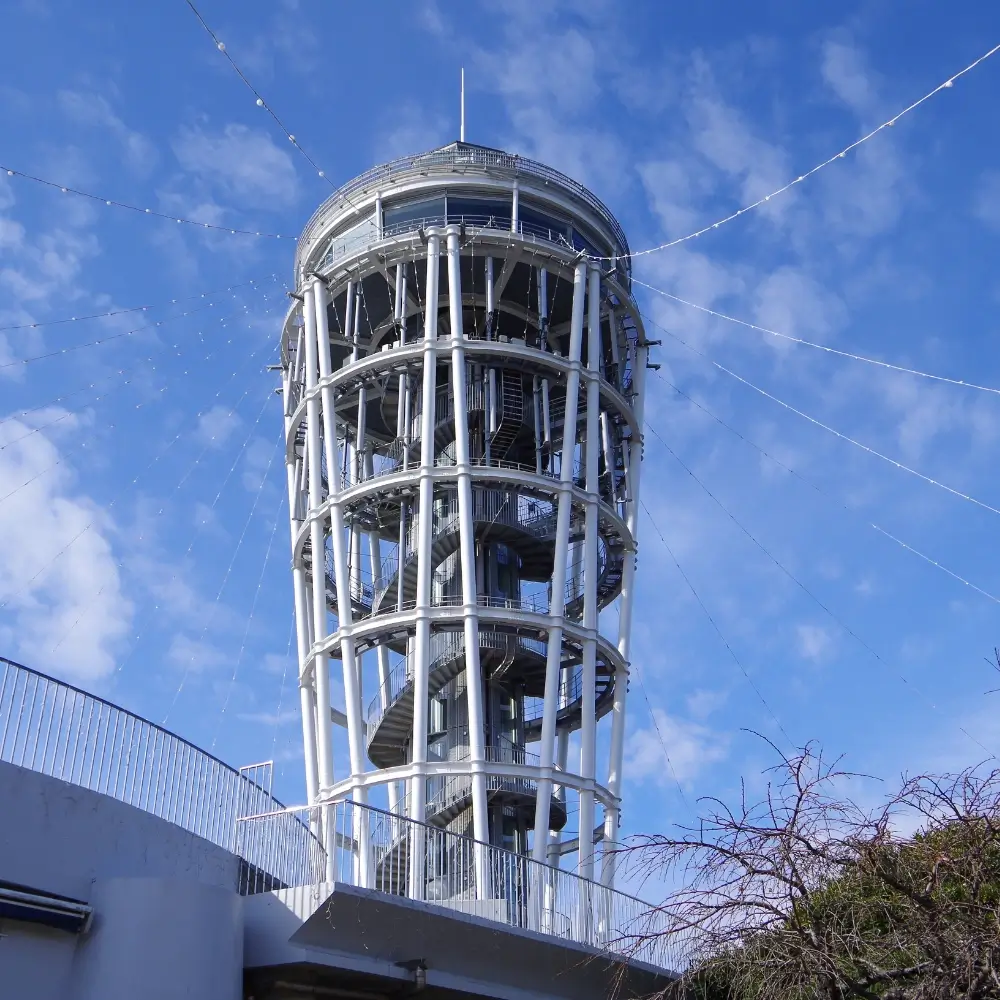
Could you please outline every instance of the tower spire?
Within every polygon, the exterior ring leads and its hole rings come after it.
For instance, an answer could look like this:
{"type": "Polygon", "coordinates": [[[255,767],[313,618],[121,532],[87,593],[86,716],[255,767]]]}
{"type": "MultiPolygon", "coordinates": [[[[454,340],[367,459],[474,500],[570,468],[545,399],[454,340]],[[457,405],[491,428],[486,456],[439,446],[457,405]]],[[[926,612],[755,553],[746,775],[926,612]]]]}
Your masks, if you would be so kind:
{"type": "Polygon", "coordinates": [[[465,142],[465,96],[464,73],[464,67],[462,67],[461,72],[460,99],[460,141],[465,142]]]}

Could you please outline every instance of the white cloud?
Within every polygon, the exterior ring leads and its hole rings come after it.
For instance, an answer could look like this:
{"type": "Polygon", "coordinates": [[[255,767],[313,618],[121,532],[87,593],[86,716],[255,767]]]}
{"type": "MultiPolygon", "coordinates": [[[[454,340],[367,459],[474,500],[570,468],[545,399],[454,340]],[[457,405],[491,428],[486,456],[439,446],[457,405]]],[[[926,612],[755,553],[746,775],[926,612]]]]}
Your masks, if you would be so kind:
{"type": "Polygon", "coordinates": [[[435,148],[457,138],[459,134],[459,116],[457,107],[453,120],[449,121],[443,114],[435,112],[422,103],[406,101],[401,103],[393,102],[375,142],[375,159],[381,162],[435,148]]]}
{"type": "MultiPolygon", "coordinates": [[[[755,289],[754,320],[758,325],[790,335],[823,340],[830,333],[842,325],[846,317],[846,310],[839,298],[831,294],[802,270],[788,266],[779,268],[764,278],[755,289]]],[[[801,350],[786,341],[765,337],[764,341],[779,350],[801,350]]]]}
{"type": "Polygon", "coordinates": [[[827,628],[813,624],[801,624],[796,627],[796,634],[797,648],[800,655],[806,659],[818,663],[828,659],[834,648],[834,639],[827,628]]]}
{"type": "Polygon", "coordinates": [[[216,405],[202,415],[199,419],[196,434],[196,439],[205,446],[217,449],[222,447],[236,430],[242,425],[242,418],[232,410],[220,405],[216,405]]]}
{"type": "Polygon", "coordinates": [[[157,154],[153,143],[141,133],[130,129],[119,116],[115,114],[106,98],[93,92],[87,93],[71,90],[60,90],[57,97],[60,108],[69,118],[80,125],[105,129],[117,138],[121,144],[127,163],[139,172],[146,173],[155,165],[157,154]]]}
{"type": "Polygon", "coordinates": [[[686,698],[686,704],[689,714],[700,721],[704,720],[723,706],[727,699],[727,692],[723,691],[704,689],[698,689],[686,698]]]}
{"type": "MultiPolygon", "coordinates": [[[[109,514],[75,489],[73,473],[52,432],[29,434],[33,425],[17,418],[0,423],[0,508],[0,612],[4,644],[30,665],[87,681],[109,675],[132,618],[133,604],[125,595],[110,539],[115,525],[109,514]]],[[[58,423],[60,436],[80,432],[79,422],[73,416],[58,423]]],[[[52,421],[62,411],[48,410],[31,415],[35,426],[52,421]]]]}
{"type": "Polygon", "coordinates": [[[661,709],[654,709],[656,726],[633,729],[626,741],[626,759],[625,772],[631,780],[640,782],[651,781],[663,787],[671,785],[675,779],[683,784],[697,777],[708,767],[727,758],[729,738],[700,723],[686,721],[668,714],[661,709]],[[667,767],[666,756],[669,756],[671,766],[667,767]]]}
{"type": "MultiPolygon", "coordinates": [[[[694,146],[708,162],[730,178],[739,180],[741,203],[750,203],[774,190],[788,179],[789,173],[785,155],[781,149],[758,137],[742,115],[716,93],[713,78],[706,64],[698,62],[695,66],[691,94],[685,105],[685,112],[694,146]]],[[[789,204],[788,198],[760,210],[763,215],[784,213],[789,204]]]]}
{"type": "Polygon", "coordinates": [[[182,167],[203,181],[214,185],[240,202],[263,207],[286,207],[295,203],[299,196],[299,184],[295,166],[289,153],[276,145],[267,132],[231,122],[219,133],[212,133],[201,127],[183,128],[171,146],[182,167]]]}
{"type": "Polygon", "coordinates": [[[299,711],[292,709],[284,709],[280,712],[272,712],[242,713],[237,715],[238,720],[272,726],[286,725],[299,719],[299,711]]]}
{"type": "Polygon", "coordinates": [[[868,74],[864,66],[861,54],[854,45],[838,41],[830,40],[823,45],[822,52],[821,74],[824,81],[844,104],[859,114],[863,114],[871,110],[874,103],[873,88],[868,74]]]}
{"type": "Polygon", "coordinates": [[[187,635],[179,634],[174,636],[167,651],[168,660],[185,672],[200,673],[224,665],[232,663],[232,656],[204,639],[194,639],[187,635]]]}
{"type": "Polygon", "coordinates": [[[260,659],[260,669],[268,674],[276,676],[294,677],[297,666],[297,658],[295,649],[291,648],[288,653],[267,653],[260,659]]]}
{"type": "Polygon", "coordinates": [[[256,437],[250,442],[245,451],[243,460],[242,481],[244,487],[248,492],[255,493],[261,489],[268,471],[276,457],[275,444],[262,437],[256,437]]]}
{"type": "Polygon", "coordinates": [[[980,179],[973,206],[974,215],[992,229],[1000,230],[1000,172],[994,171],[986,171],[980,179]]]}

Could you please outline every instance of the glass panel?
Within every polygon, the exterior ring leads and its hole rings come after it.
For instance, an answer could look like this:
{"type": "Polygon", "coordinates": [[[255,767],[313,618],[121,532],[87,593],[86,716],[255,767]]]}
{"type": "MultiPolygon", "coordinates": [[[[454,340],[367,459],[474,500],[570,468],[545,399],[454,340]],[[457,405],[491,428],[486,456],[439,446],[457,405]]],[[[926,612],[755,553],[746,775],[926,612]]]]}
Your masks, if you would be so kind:
{"type": "Polygon", "coordinates": [[[445,200],[443,197],[384,208],[384,228],[386,235],[433,225],[443,225],[445,220],[445,200]]]}
{"type": "Polygon", "coordinates": [[[555,242],[559,241],[560,237],[566,239],[570,232],[570,227],[566,222],[530,207],[522,203],[519,207],[519,221],[524,231],[555,242]]]}
{"type": "Polygon", "coordinates": [[[377,241],[378,235],[374,213],[346,231],[336,236],[332,239],[326,255],[328,260],[336,259],[377,241]]]}
{"type": "Polygon", "coordinates": [[[610,257],[607,249],[599,248],[589,233],[584,233],[574,227],[572,239],[574,249],[584,251],[594,257],[610,257]]]}
{"type": "Polygon", "coordinates": [[[511,202],[493,199],[464,198],[448,196],[447,203],[448,222],[464,222],[471,225],[488,226],[492,228],[509,228],[511,221],[511,202]]]}

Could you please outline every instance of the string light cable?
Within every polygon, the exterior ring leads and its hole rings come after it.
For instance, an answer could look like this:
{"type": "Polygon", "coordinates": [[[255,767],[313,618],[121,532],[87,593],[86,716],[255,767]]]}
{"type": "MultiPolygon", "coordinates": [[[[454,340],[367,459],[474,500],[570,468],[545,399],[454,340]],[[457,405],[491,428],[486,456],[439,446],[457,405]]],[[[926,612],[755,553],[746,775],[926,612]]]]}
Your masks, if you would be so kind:
{"type": "Polygon", "coordinates": [[[893,127],[899,120],[919,107],[942,91],[952,88],[958,80],[1000,51],[1000,44],[994,46],[965,67],[876,127],[818,164],[767,194],[710,224],[688,234],[649,248],[613,257],[590,257],[596,261],[612,261],[645,256],[673,247],[706,234],[760,207],[807,180],[875,137],[885,129],[893,127]]]}
{"type": "MultiPolygon", "coordinates": [[[[671,389],[777,466],[853,517],[858,516],[858,512],[805,476],[773,455],[754,441],[732,426],[707,407],[657,372],[656,376],[671,389]]],[[[1000,598],[972,582],[903,540],[875,522],[864,520],[864,523],[905,550],[943,572],[953,579],[993,602],[1000,604],[1000,598]]]]}
{"type": "MultiPolygon", "coordinates": [[[[91,347],[100,346],[113,341],[131,337],[141,332],[158,328],[167,324],[216,307],[214,303],[210,301],[207,305],[180,313],[176,315],[122,332],[113,334],[90,341],[61,348],[36,355],[13,360],[0,365],[0,370],[61,356],[91,347]]],[[[226,318],[222,316],[220,323],[226,318]]]]}
{"type": "Polygon", "coordinates": [[[5,171],[7,176],[30,181],[40,185],[58,190],[65,194],[70,194],[112,207],[150,216],[179,224],[236,235],[242,235],[273,239],[283,239],[294,240],[298,237],[278,233],[237,228],[205,222],[161,212],[151,208],[134,205],[115,198],[110,198],[67,185],[0,164],[0,171],[5,171]]]}
{"type": "Polygon", "coordinates": [[[248,90],[253,94],[257,106],[267,112],[284,135],[311,166],[319,178],[327,181],[333,187],[337,186],[329,179],[324,171],[301,145],[294,134],[292,134],[271,106],[254,86],[233,58],[225,44],[217,35],[191,0],[185,0],[189,8],[213,42],[216,48],[225,58],[248,90]]]}
{"type": "Polygon", "coordinates": [[[158,303],[122,308],[105,312],[15,325],[0,326],[0,333],[4,332],[35,329],[91,320],[104,319],[137,312],[143,312],[184,302],[231,292],[239,288],[254,286],[267,278],[277,280],[277,274],[272,274],[263,279],[250,279],[245,282],[234,284],[225,288],[172,299],[158,303]]]}
{"type": "MultiPolygon", "coordinates": [[[[267,476],[265,474],[257,488],[252,505],[246,519],[210,610],[204,622],[198,642],[203,642],[209,628],[213,624],[220,605],[223,593],[231,577],[233,568],[241,549],[264,488],[267,476]]],[[[274,393],[270,390],[253,426],[228,473],[211,506],[213,511],[242,456],[243,452],[254,434],[265,409],[274,393]]],[[[196,659],[196,651],[193,651],[186,664],[176,691],[160,725],[166,726],[171,712],[175,707],[196,659]]],[[[268,466],[269,471],[279,443],[284,437],[283,426],[279,437],[271,456],[268,466]]]]}
{"type": "MultiPolygon", "coordinates": [[[[673,764],[663,735],[644,681],[643,671],[639,669],[637,662],[631,662],[629,666],[629,673],[635,675],[638,680],[650,717],[651,721],[672,778],[685,805],[688,806],[687,799],[673,764]]],[[[620,629],[620,599],[615,601],[614,607],[620,629]]]]}
{"type": "Polygon", "coordinates": [[[633,277],[633,282],[670,300],[712,316],[773,337],[842,357],[898,372],[962,387],[1000,395],[1000,388],[993,387],[956,379],[898,365],[813,342],[755,324],[685,299],[633,277]]]}
{"type": "MultiPolygon", "coordinates": [[[[280,493],[281,497],[277,513],[272,522],[264,557],[239,649],[221,710],[216,720],[216,726],[210,746],[210,752],[214,752],[221,728],[224,722],[246,649],[250,631],[253,624],[275,537],[276,531],[280,516],[287,498],[285,493],[280,493]]],[[[266,469],[262,477],[262,487],[257,493],[249,516],[252,517],[263,491],[263,484],[270,474],[278,448],[284,438],[284,428],[282,427],[268,461],[266,469]]]]}
{"type": "MultiPolygon", "coordinates": [[[[106,588],[107,584],[103,584],[90,600],[81,610],[78,616],[52,648],[49,655],[54,654],[58,649],[69,637],[86,615],[97,603],[100,597],[106,588]]],[[[117,567],[120,571],[124,569],[124,556],[117,562],[117,567]]],[[[180,488],[184,480],[182,479],[173,492],[180,488]]],[[[159,517],[163,512],[163,507],[156,513],[159,517]]],[[[144,539],[141,534],[137,540],[141,543],[144,539]]],[[[246,391],[239,401],[245,397],[246,391]]],[[[230,415],[236,412],[234,408],[230,415]]]]}
{"type": "Polygon", "coordinates": [[[1000,509],[922,473],[841,432],[775,396],[711,358],[672,332],[650,320],[651,324],[714,367],[805,420],[877,458],[925,482],[988,511],[1000,515],[1000,509]]]}
{"type": "MultiPolygon", "coordinates": [[[[50,655],[55,653],[58,648],[63,644],[80,622],[86,615],[96,604],[106,585],[104,585],[98,591],[91,600],[81,611],[77,618],[50,651],[50,655]]],[[[170,492],[170,497],[178,492],[193,470],[193,468],[184,475],[170,492]]],[[[234,416],[239,405],[246,396],[250,387],[241,395],[240,399],[230,411],[228,416],[234,416]]],[[[128,659],[135,647],[133,644],[133,650],[129,652],[129,657],[119,666],[114,679],[116,681],[128,659]]],[[[185,554],[185,559],[190,552],[195,540],[198,536],[196,528],[196,532],[185,554]]],[[[137,644],[148,621],[147,621],[135,638],[134,644],[137,644]]],[[[207,445],[199,455],[195,463],[196,467],[207,450],[207,445]]],[[[119,570],[124,569],[124,557],[122,557],[117,564],[119,570]]],[[[246,441],[240,450],[237,457],[237,462],[242,455],[246,447],[246,441]]],[[[165,509],[165,504],[157,511],[156,516],[161,517],[165,509]]],[[[261,410],[261,414],[269,401],[269,394],[265,399],[265,403],[261,410]]],[[[169,582],[172,584],[176,579],[176,572],[169,582]]],[[[142,542],[145,539],[140,535],[138,541],[142,542]]],[[[216,501],[219,499],[217,494],[216,501]]],[[[260,418],[258,414],[258,423],[260,418]]],[[[177,435],[179,438],[181,432],[177,435]]]]}
{"type": "MultiPolygon", "coordinates": [[[[277,743],[278,730],[281,723],[281,719],[288,669],[291,662],[291,651],[295,630],[295,617],[293,608],[291,619],[287,644],[283,665],[276,712],[273,721],[271,759],[274,761],[277,743]]],[[[283,774],[283,760],[282,762],[281,774],[283,774]]]]}
{"type": "Polygon", "coordinates": [[[680,575],[730,656],[789,745],[794,747],[796,745],[787,734],[780,720],[769,704],[743,664],[705,604],[687,574],[682,567],[673,551],[649,510],[644,501],[640,500],[640,505],[646,516],[674,564],[680,575]]]}
{"type": "MultiPolygon", "coordinates": [[[[889,670],[889,666],[880,654],[801,581],[776,557],[757,538],[722,502],[673,450],[653,426],[647,422],[645,426],[688,475],[751,542],[793,583],[848,635],[860,645],[883,667],[889,670]]],[[[937,705],[904,675],[896,669],[895,674],[900,681],[924,700],[933,710],[938,711],[937,705]]],[[[960,725],[956,724],[962,733],[994,759],[995,755],[985,746],[960,725]]]]}
{"type": "MultiPolygon", "coordinates": [[[[104,513],[110,512],[115,506],[138,481],[151,470],[180,438],[184,432],[183,427],[158,451],[147,465],[131,480],[118,491],[103,511],[90,520],[25,582],[0,602],[0,610],[8,606],[14,599],[18,597],[44,572],[50,567],[101,519],[104,513]]],[[[197,420],[206,411],[201,411],[198,415],[197,420]]],[[[270,399],[271,392],[269,388],[267,399],[270,399]]],[[[262,343],[255,351],[261,349],[262,343]]]]}
{"type": "MultiPolygon", "coordinates": [[[[92,406],[101,400],[131,384],[135,379],[135,373],[143,374],[148,370],[140,366],[144,363],[151,365],[152,371],[156,372],[155,355],[151,355],[128,368],[118,370],[100,381],[115,380],[126,374],[130,374],[134,377],[126,379],[94,397],[87,405],[92,406]]],[[[99,382],[91,382],[87,386],[68,392],[45,403],[19,411],[0,419],[0,425],[52,406],[96,387],[99,382]]],[[[0,446],[0,451],[75,415],[73,411],[65,410],[47,423],[39,424],[20,437],[9,440],[0,446]]],[[[183,352],[177,350],[181,342],[177,342],[171,345],[162,345],[172,351],[174,357],[183,357],[183,352]]],[[[224,327],[226,322],[241,313],[239,309],[220,318],[220,322],[224,327]]],[[[202,360],[207,361],[214,355],[214,350],[202,360]]],[[[244,314],[248,312],[248,307],[244,304],[241,309],[244,314]]],[[[158,392],[163,393],[168,386],[164,385],[158,392]]],[[[201,330],[196,334],[204,341],[201,330]]],[[[184,376],[190,373],[186,370],[184,376]]]]}
{"type": "MultiPolygon", "coordinates": [[[[53,463],[39,470],[27,480],[6,494],[0,497],[0,503],[2,503],[44,475],[62,464],[68,459],[72,457],[72,453],[63,451],[53,463]]],[[[97,383],[91,383],[90,386],[75,390],[45,404],[23,410],[0,420],[0,424],[16,419],[45,408],[54,402],[58,402],[94,387],[97,383]]],[[[48,423],[34,428],[26,434],[1,446],[0,451],[8,446],[75,415],[72,411],[65,411],[48,423]]],[[[171,383],[164,383],[154,393],[151,398],[136,404],[133,411],[158,401],[163,398],[163,394],[170,388],[171,383]]],[[[100,400],[131,383],[135,379],[129,379],[90,401],[89,406],[93,406],[100,400]]],[[[232,336],[224,344],[218,345],[201,359],[199,367],[210,360],[224,346],[232,345],[232,336]]],[[[127,372],[138,370],[138,365],[130,369],[123,369],[108,378],[116,378],[127,372]]],[[[170,345],[175,357],[183,357],[183,352],[177,350],[180,343],[170,345]]],[[[88,440],[82,439],[77,450],[82,451],[88,447],[88,440]]],[[[194,371],[195,367],[189,367],[180,374],[186,377],[194,371]]],[[[150,356],[144,360],[150,363],[154,362],[154,357],[150,356]]],[[[109,429],[114,429],[116,424],[112,422],[107,425],[109,429]]],[[[267,294],[263,293],[265,301],[269,301],[267,294]]],[[[238,315],[239,310],[231,315],[238,315]]],[[[202,331],[197,331],[200,338],[202,331]]],[[[242,307],[247,312],[247,306],[242,307]]],[[[157,370],[153,364],[153,371],[157,370]]]]}
{"type": "MultiPolygon", "coordinates": [[[[221,485],[217,491],[209,510],[213,512],[250,442],[264,412],[273,395],[273,389],[269,386],[264,396],[263,402],[249,433],[243,441],[221,485]]],[[[128,652],[116,669],[112,682],[112,687],[116,685],[126,667],[138,649],[140,642],[159,609],[159,604],[154,604],[145,617],[139,629],[133,638],[128,652]]],[[[169,495],[174,496],[199,466],[210,446],[210,442],[203,447],[188,470],[183,474],[169,495]]],[[[178,567],[182,567],[192,552],[201,533],[197,524],[192,531],[189,541],[178,563],[178,567]]],[[[240,397],[227,413],[227,418],[234,416],[256,381],[254,380],[244,390],[240,397]]],[[[180,574],[180,569],[176,568],[170,578],[167,585],[173,585],[180,574]]],[[[156,517],[162,517],[166,509],[166,502],[156,512],[156,517]]],[[[211,403],[198,414],[197,419],[215,404],[211,403]]],[[[220,389],[213,399],[217,399],[222,390],[220,389]]],[[[227,380],[231,382],[236,373],[227,380]]],[[[265,345],[259,345],[258,350],[265,345]]]]}

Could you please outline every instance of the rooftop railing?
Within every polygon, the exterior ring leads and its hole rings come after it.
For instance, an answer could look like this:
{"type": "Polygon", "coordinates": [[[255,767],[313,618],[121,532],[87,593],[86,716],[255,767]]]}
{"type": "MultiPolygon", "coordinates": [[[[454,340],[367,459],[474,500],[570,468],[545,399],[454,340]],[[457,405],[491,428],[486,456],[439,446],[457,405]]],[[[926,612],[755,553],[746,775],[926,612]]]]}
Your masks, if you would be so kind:
{"type": "Polygon", "coordinates": [[[242,858],[239,892],[246,894],[334,881],[399,896],[405,896],[526,931],[555,937],[616,957],[641,961],[662,969],[677,970],[687,965],[685,935],[674,933],[666,914],[638,899],[567,872],[443,829],[348,801],[318,807],[287,809],[253,778],[258,768],[238,771],[180,737],[105,700],[5,658],[0,658],[0,760],[101,793],[179,826],[242,858]],[[477,890],[475,872],[484,873],[487,884],[477,890]]]}
{"type": "Polygon", "coordinates": [[[313,250],[313,240],[331,214],[354,201],[356,197],[411,177],[434,174],[469,173],[498,173],[541,180],[545,184],[554,184],[568,191],[595,212],[610,229],[628,268],[629,245],[620,224],[605,204],[583,185],[555,169],[531,159],[489,148],[467,144],[454,144],[443,148],[412,156],[401,157],[384,164],[373,167],[344,184],[325,201],[306,224],[298,242],[300,261],[313,250]]]}
{"type": "MultiPolygon", "coordinates": [[[[5,658],[0,658],[0,760],[109,796],[172,823],[227,850],[234,851],[237,817],[284,808],[254,777],[256,772],[241,772],[171,732],[94,695],[5,658]]],[[[284,833],[290,842],[309,833],[299,823],[287,820],[291,825],[284,833]]]]}
{"type": "Polygon", "coordinates": [[[420,901],[522,930],[560,939],[620,959],[643,962],[661,969],[677,971],[688,965],[688,935],[674,927],[666,913],[637,898],[569,872],[435,826],[348,801],[293,811],[300,826],[308,826],[314,833],[308,841],[285,841],[288,811],[240,819],[240,850],[251,861],[244,890],[248,895],[272,887],[263,873],[272,872],[287,886],[339,883],[420,901]],[[477,885],[476,871],[485,884],[477,885]]]}

